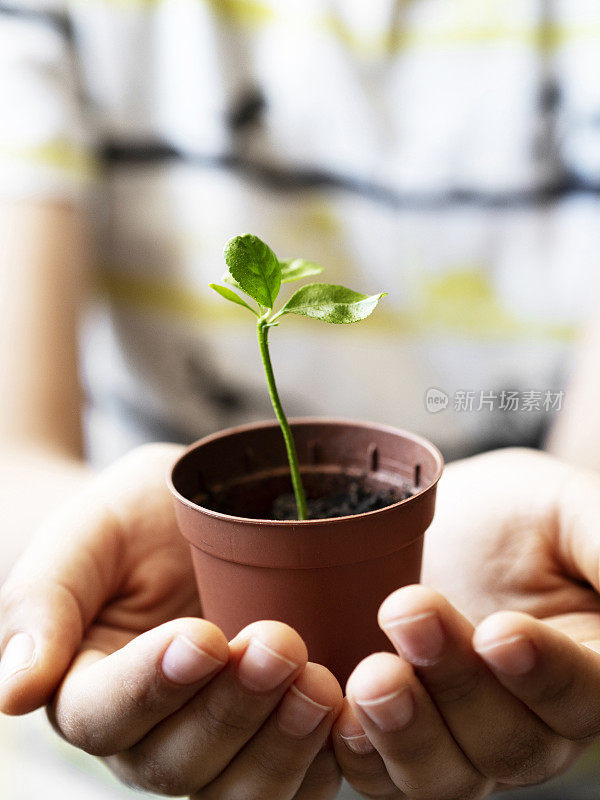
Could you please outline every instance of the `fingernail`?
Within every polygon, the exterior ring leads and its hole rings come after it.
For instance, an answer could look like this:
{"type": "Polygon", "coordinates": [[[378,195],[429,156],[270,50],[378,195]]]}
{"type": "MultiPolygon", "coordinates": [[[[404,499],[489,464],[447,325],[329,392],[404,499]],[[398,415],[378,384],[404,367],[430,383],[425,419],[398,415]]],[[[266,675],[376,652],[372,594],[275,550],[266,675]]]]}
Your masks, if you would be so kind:
{"type": "Polygon", "coordinates": [[[476,644],[475,648],[478,653],[490,666],[493,670],[508,675],[517,676],[524,675],[534,668],[536,660],[536,652],[534,646],[525,636],[515,636],[503,640],[487,643],[476,644]]]}
{"type": "Polygon", "coordinates": [[[332,711],[332,707],[319,704],[300,691],[296,686],[292,685],[284,697],[277,710],[276,716],[278,724],[282,731],[294,737],[305,737],[314,731],[328,713],[332,711]]]}
{"type": "Polygon", "coordinates": [[[345,736],[340,733],[340,737],[346,746],[355,754],[365,755],[374,752],[375,749],[365,733],[345,736]]]}
{"type": "Polygon", "coordinates": [[[0,662],[0,683],[9,680],[18,673],[26,670],[33,664],[35,657],[35,644],[31,636],[23,632],[15,634],[10,638],[5,647],[0,662]]]}
{"type": "Polygon", "coordinates": [[[273,690],[294,672],[299,666],[274,650],[254,636],[250,641],[238,665],[238,676],[241,683],[248,688],[255,691],[264,692],[273,690]]]}
{"type": "Polygon", "coordinates": [[[404,688],[397,691],[372,700],[353,698],[354,701],[375,724],[384,732],[398,731],[408,725],[414,714],[414,703],[412,695],[408,688],[404,688]]]}
{"type": "Polygon", "coordinates": [[[162,664],[162,671],[166,678],[174,683],[181,685],[189,685],[197,682],[224,666],[225,662],[219,660],[206,652],[183,635],[178,635],[173,640],[163,655],[162,664]]]}
{"type": "Polygon", "coordinates": [[[410,663],[416,666],[428,666],[434,664],[443,649],[445,638],[444,633],[440,620],[435,612],[427,612],[410,617],[399,618],[383,624],[383,629],[410,663]]]}

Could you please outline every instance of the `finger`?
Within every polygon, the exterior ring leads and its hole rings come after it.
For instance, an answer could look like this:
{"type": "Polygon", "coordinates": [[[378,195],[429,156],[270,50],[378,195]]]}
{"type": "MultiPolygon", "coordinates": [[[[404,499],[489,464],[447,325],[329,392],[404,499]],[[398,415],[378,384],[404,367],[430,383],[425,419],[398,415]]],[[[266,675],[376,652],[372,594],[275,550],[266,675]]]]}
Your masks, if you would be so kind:
{"type": "Polygon", "coordinates": [[[298,791],[294,796],[293,800],[335,800],[338,796],[342,780],[342,776],[333,751],[330,740],[329,739],[319,752],[307,770],[303,781],[298,791]]]}
{"type": "Polygon", "coordinates": [[[571,740],[583,741],[600,735],[600,680],[600,655],[597,650],[599,641],[592,642],[590,647],[577,643],[551,626],[522,613],[500,612],[489,617],[480,624],[473,637],[474,647],[503,685],[518,697],[554,731],[571,740]]]}
{"type": "MultiPolygon", "coordinates": [[[[377,653],[366,658],[358,665],[348,680],[347,696],[353,710],[369,739],[379,752],[393,784],[410,797],[473,798],[483,796],[495,783],[485,779],[472,765],[457,745],[429,696],[419,681],[410,665],[398,656],[388,653],[377,653]],[[438,769],[441,763],[445,769],[438,769]]],[[[345,762],[351,764],[351,754],[345,754],[345,762]]],[[[355,760],[350,769],[361,769],[355,760]]],[[[381,776],[375,775],[376,781],[381,782],[381,776]]]]}
{"type": "Polygon", "coordinates": [[[352,708],[350,703],[346,697],[342,710],[335,723],[332,738],[337,760],[344,776],[357,792],[370,797],[401,798],[405,795],[399,790],[390,777],[383,759],[371,742],[352,708]]]}
{"type": "Polygon", "coordinates": [[[435,704],[456,741],[479,772],[497,781],[517,785],[541,781],[555,774],[571,755],[567,744],[496,679],[472,646],[473,626],[439,594],[422,586],[412,586],[395,592],[382,603],[379,615],[380,624],[400,653],[416,667],[421,682],[435,704]]]}
{"type": "Polygon", "coordinates": [[[222,632],[210,622],[198,619],[180,619],[163,625],[139,636],[122,648],[108,655],[96,649],[86,649],[75,659],[48,712],[55,727],[68,742],[97,756],[111,755],[131,747],[146,735],[156,724],[176,711],[195,695],[208,681],[224,667],[228,659],[228,644],[222,632]]]}
{"type": "Polygon", "coordinates": [[[309,663],[287,691],[276,710],[258,732],[246,745],[218,778],[201,791],[194,795],[194,800],[255,800],[267,797],[293,797],[299,790],[311,763],[318,753],[329,734],[335,716],[341,706],[343,697],[338,682],[329,671],[320,665],[309,663]]]}
{"type": "Polygon", "coordinates": [[[114,499],[131,478],[132,470],[143,481],[160,482],[167,468],[181,448],[168,445],[155,445],[139,450],[122,460],[90,485],[81,495],[54,515],[42,526],[6,581],[0,594],[0,711],[9,714],[25,714],[47,703],[56,689],[83,639],[84,633],[106,601],[117,593],[123,574],[121,525],[113,509],[114,499]]]}
{"type": "Polygon", "coordinates": [[[280,622],[262,621],[248,626],[230,644],[230,658],[227,667],[179,711],[160,723],[143,739],[128,751],[108,760],[115,772],[127,782],[148,790],[177,795],[190,794],[206,786],[218,776],[262,726],[277,706],[288,688],[305,667],[307,660],[306,646],[298,634],[288,626],[280,622]]]}

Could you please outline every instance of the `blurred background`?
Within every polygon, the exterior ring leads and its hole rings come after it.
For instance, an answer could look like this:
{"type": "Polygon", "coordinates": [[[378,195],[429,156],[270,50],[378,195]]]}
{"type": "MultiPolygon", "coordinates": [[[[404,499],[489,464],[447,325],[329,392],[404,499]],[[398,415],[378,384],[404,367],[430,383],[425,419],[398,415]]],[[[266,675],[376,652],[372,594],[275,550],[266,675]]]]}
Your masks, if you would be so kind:
{"type": "MultiPolygon", "coordinates": [[[[596,312],[600,301],[600,7],[590,0],[197,0],[55,2],[50,0],[0,2],[0,487],[7,528],[2,534],[1,569],[4,575],[41,517],[84,480],[90,467],[101,467],[139,443],[160,439],[189,442],[219,428],[272,416],[251,324],[245,314],[209,291],[225,270],[221,248],[232,235],[252,231],[270,244],[280,258],[301,256],[325,266],[324,280],[368,293],[389,292],[374,316],[359,326],[326,326],[290,316],[272,335],[272,353],[282,398],[289,414],[353,417],[385,422],[427,435],[451,459],[505,445],[545,446],[579,464],[598,465],[596,312]],[[33,486],[37,503],[23,499],[33,486]]],[[[8,799],[62,796],[69,789],[88,799],[123,795],[101,766],[57,742],[38,716],[0,723],[0,782],[8,799]]],[[[575,799],[594,796],[590,779],[581,777],[575,799]]]]}

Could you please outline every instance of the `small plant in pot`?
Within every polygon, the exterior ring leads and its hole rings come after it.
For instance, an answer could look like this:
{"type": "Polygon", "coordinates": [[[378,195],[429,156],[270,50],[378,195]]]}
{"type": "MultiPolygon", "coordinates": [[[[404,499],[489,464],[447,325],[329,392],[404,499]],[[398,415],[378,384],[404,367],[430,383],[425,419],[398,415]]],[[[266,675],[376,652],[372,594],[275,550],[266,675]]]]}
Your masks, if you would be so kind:
{"type": "Polygon", "coordinates": [[[290,313],[334,323],[355,323],[370,315],[384,294],[367,296],[338,285],[310,283],[297,290],[277,312],[273,309],[282,284],[320,274],[321,267],[301,259],[279,260],[269,246],[250,234],[235,237],[225,246],[226,286],[210,284],[222,297],[250,311],[256,318],[258,342],[271,399],[277,420],[232,428],[207,437],[189,447],[174,465],[170,480],[179,527],[190,546],[204,615],[231,637],[248,624],[259,619],[280,619],[295,628],[306,641],[311,659],[328,666],[343,683],[359,660],[375,650],[389,649],[389,642],[377,626],[377,609],[388,594],[399,587],[419,580],[424,533],[433,519],[436,487],[443,468],[442,456],[430,442],[414,434],[383,425],[335,419],[287,419],[278,393],[268,346],[268,333],[290,313]]]}

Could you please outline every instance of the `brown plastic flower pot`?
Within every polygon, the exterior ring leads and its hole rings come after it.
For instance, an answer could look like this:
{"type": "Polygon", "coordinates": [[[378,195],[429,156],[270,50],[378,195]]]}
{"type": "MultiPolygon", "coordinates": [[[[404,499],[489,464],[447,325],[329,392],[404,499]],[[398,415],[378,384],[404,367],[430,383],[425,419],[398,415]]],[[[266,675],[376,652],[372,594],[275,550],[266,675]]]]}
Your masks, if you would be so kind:
{"type": "Polygon", "coordinates": [[[381,509],[347,517],[302,521],[276,521],[269,518],[274,498],[292,489],[282,433],[276,422],[259,423],[228,429],[200,440],[185,451],[173,467],[170,483],[180,530],[190,545],[204,616],[219,626],[230,639],[249,623],[263,619],[282,620],[297,630],[306,642],[311,660],[327,665],[343,684],[356,664],[371,652],[390,649],[389,642],[377,625],[377,608],[389,593],[420,578],[423,537],[433,518],[437,483],[444,467],[440,452],[425,439],[408,432],[377,424],[327,419],[298,419],[291,422],[307,497],[321,497],[348,480],[360,480],[373,490],[411,488],[414,495],[381,509]]]}

